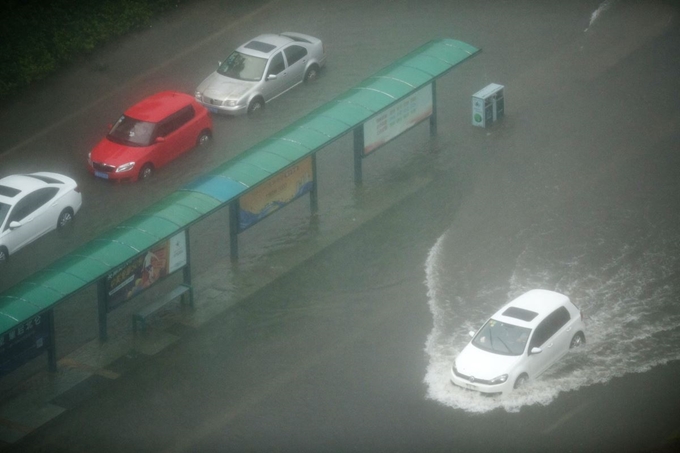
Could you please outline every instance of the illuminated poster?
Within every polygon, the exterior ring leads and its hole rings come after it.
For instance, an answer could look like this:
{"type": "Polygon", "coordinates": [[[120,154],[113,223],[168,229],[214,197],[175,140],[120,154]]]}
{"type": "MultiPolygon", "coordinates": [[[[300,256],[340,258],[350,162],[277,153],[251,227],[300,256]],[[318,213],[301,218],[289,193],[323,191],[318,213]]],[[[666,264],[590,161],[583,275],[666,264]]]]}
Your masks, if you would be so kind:
{"type": "Polygon", "coordinates": [[[312,158],[308,157],[294,166],[282,171],[256,187],[250,192],[240,198],[239,229],[243,231],[275,211],[303,195],[311,191],[313,184],[312,158]]]}
{"type": "Polygon", "coordinates": [[[364,123],[364,155],[368,154],[432,115],[433,109],[432,86],[428,85],[421,89],[374,117],[364,123]]]}
{"type": "Polygon", "coordinates": [[[122,267],[107,276],[106,284],[107,288],[107,306],[108,312],[140,293],[164,277],[184,267],[187,263],[186,244],[186,233],[182,231],[168,240],[158,244],[143,254],[130,261],[122,267]]]}

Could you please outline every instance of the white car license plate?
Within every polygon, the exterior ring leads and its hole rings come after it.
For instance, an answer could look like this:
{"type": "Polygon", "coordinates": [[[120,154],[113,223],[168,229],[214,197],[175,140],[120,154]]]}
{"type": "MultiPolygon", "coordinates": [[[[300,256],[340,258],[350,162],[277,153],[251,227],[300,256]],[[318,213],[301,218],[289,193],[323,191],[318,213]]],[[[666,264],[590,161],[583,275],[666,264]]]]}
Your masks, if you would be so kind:
{"type": "Polygon", "coordinates": [[[96,171],[94,172],[95,176],[105,179],[109,179],[109,175],[108,174],[103,172],[96,171]]]}

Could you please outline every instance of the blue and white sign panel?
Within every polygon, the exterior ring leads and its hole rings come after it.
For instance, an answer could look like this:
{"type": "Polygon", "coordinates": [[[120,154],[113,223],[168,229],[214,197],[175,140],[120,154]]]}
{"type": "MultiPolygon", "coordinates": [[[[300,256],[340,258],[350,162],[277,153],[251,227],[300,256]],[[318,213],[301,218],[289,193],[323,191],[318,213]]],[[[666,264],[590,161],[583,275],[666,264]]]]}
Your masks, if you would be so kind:
{"type": "Polygon", "coordinates": [[[24,322],[20,324],[13,329],[0,335],[0,377],[8,374],[17,368],[45,352],[51,344],[49,316],[44,313],[36,315],[24,322]]]}

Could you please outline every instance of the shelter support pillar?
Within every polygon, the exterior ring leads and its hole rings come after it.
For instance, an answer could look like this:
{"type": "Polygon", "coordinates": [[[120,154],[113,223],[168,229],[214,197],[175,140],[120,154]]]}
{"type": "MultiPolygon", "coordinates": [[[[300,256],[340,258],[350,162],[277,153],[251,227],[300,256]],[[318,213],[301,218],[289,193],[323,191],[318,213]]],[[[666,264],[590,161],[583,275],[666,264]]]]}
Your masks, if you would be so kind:
{"type": "Polygon", "coordinates": [[[430,129],[430,136],[437,136],[437,105],[436,84],[436,80],[433,80],[431,84],[432,88],[432,113],[429,119],[430,129]]]}
{"type": "Polygon", "coordinates": [[[189,288],[187,297],[188,299],[188,304],[193,307],[194,297],[194,292],[192,284],[191,271],[191,261],[190,238],[189,230],[188,227],[185,231],[186,249],[186,263],[183,269],[183,284],[189,288]]]}
{"type": "Polygon", "coordinates": [[[54,310],[52,309],[47,312],[48,321],[49,325],[49,333],[50,343],[47,348],[48,364],[48,368],[50,372],[57,372],[56,342],[55,329],[54,310]]]}
{"type": "Polygon", "coordinates": [[[106,342],[108,338],[107,331],[107,305],[106,296],[107,298],[106,289],[106,278],[101,278],[97,283],[98,312],[99,322],[99,338],[101,342],[106,342]]]}
{"type": "Polygon", "coordinates": [[[364,149],[364,132],[363,123],[354,129],[354,172],[355,186],[362,186],[363,175],[362,168],[362,164],[364,149]]]}
{"type": "Polygon", "coordinates": [[[237,262],[239,253],[238,250],[238,243],[239,221],[240,207],[239,198],[230,203],[229,208],[229,217],[230,249],[230,256],[233,263],[237,262]]]}
{"type": "Polygon", "coordinates": [[[312,172],[313,178],[312,187],[310,193],[310,209],[312,214],[316,214],[318,210],[318,194],[317,169],[316,152],[311,157],[312,172]]]}

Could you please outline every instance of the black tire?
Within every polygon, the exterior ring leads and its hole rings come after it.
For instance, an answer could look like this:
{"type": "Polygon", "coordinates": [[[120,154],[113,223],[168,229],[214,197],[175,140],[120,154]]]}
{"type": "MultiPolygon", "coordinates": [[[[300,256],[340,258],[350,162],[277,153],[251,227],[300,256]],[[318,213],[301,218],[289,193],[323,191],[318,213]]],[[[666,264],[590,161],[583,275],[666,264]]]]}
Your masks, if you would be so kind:
{"type": "Polygon", "coordinates": [[[74,213],[71,207],[63,209],[58,218],[57,225],[57,229],[61,229],[71,224],[74,218],[74,213]]]}
{"type": "Polygon", "coordinates": [[[148,163],[147,163],[142,166],[142,167],[139,172],[138,180],[145,180],[149,179],[152,175],[154,170],[152,164],[148,163]]]}
{"type": "Polygon", "coordinates": [[[306,71],[303,79],[305,83],[312,83],[316,81],[318,77],[319,73],[319,68],[317,65],[313,64],[306,71]]]}
{"type": "Polygon", "coordinates": [[[198,147],[203,147],[209,144],[212,135],[210,130],[206,129],[202,131],[201,132],[197,138],[196,145],[198,147]]]}
{"type": "Polygon", "coordinates": [[[582,346],[586,343],[585,335],[581,332],[579,332],[575,334],[570,343],[570,349],[582,346]]]}
{"type": "Polygon", "coordinates": [[[514,384],[514,389],[518,389],[522,387],[527,384],[528,379],[528,375],[524,373],[517,378],[517,379],[514,384]]]}
{"type": "Polygon", "coordinates": [[[265,104],[262,98],[257,97],[250,102],[247,112],[248,116],[252,117],[260,115],[264,109],[265,104]]]}
{"type": "Polygon", "coordinates": [[[0,247],[0,266],[8,262],[9,256],[8,250],[3,246],[4,247],[0,247]]]}

